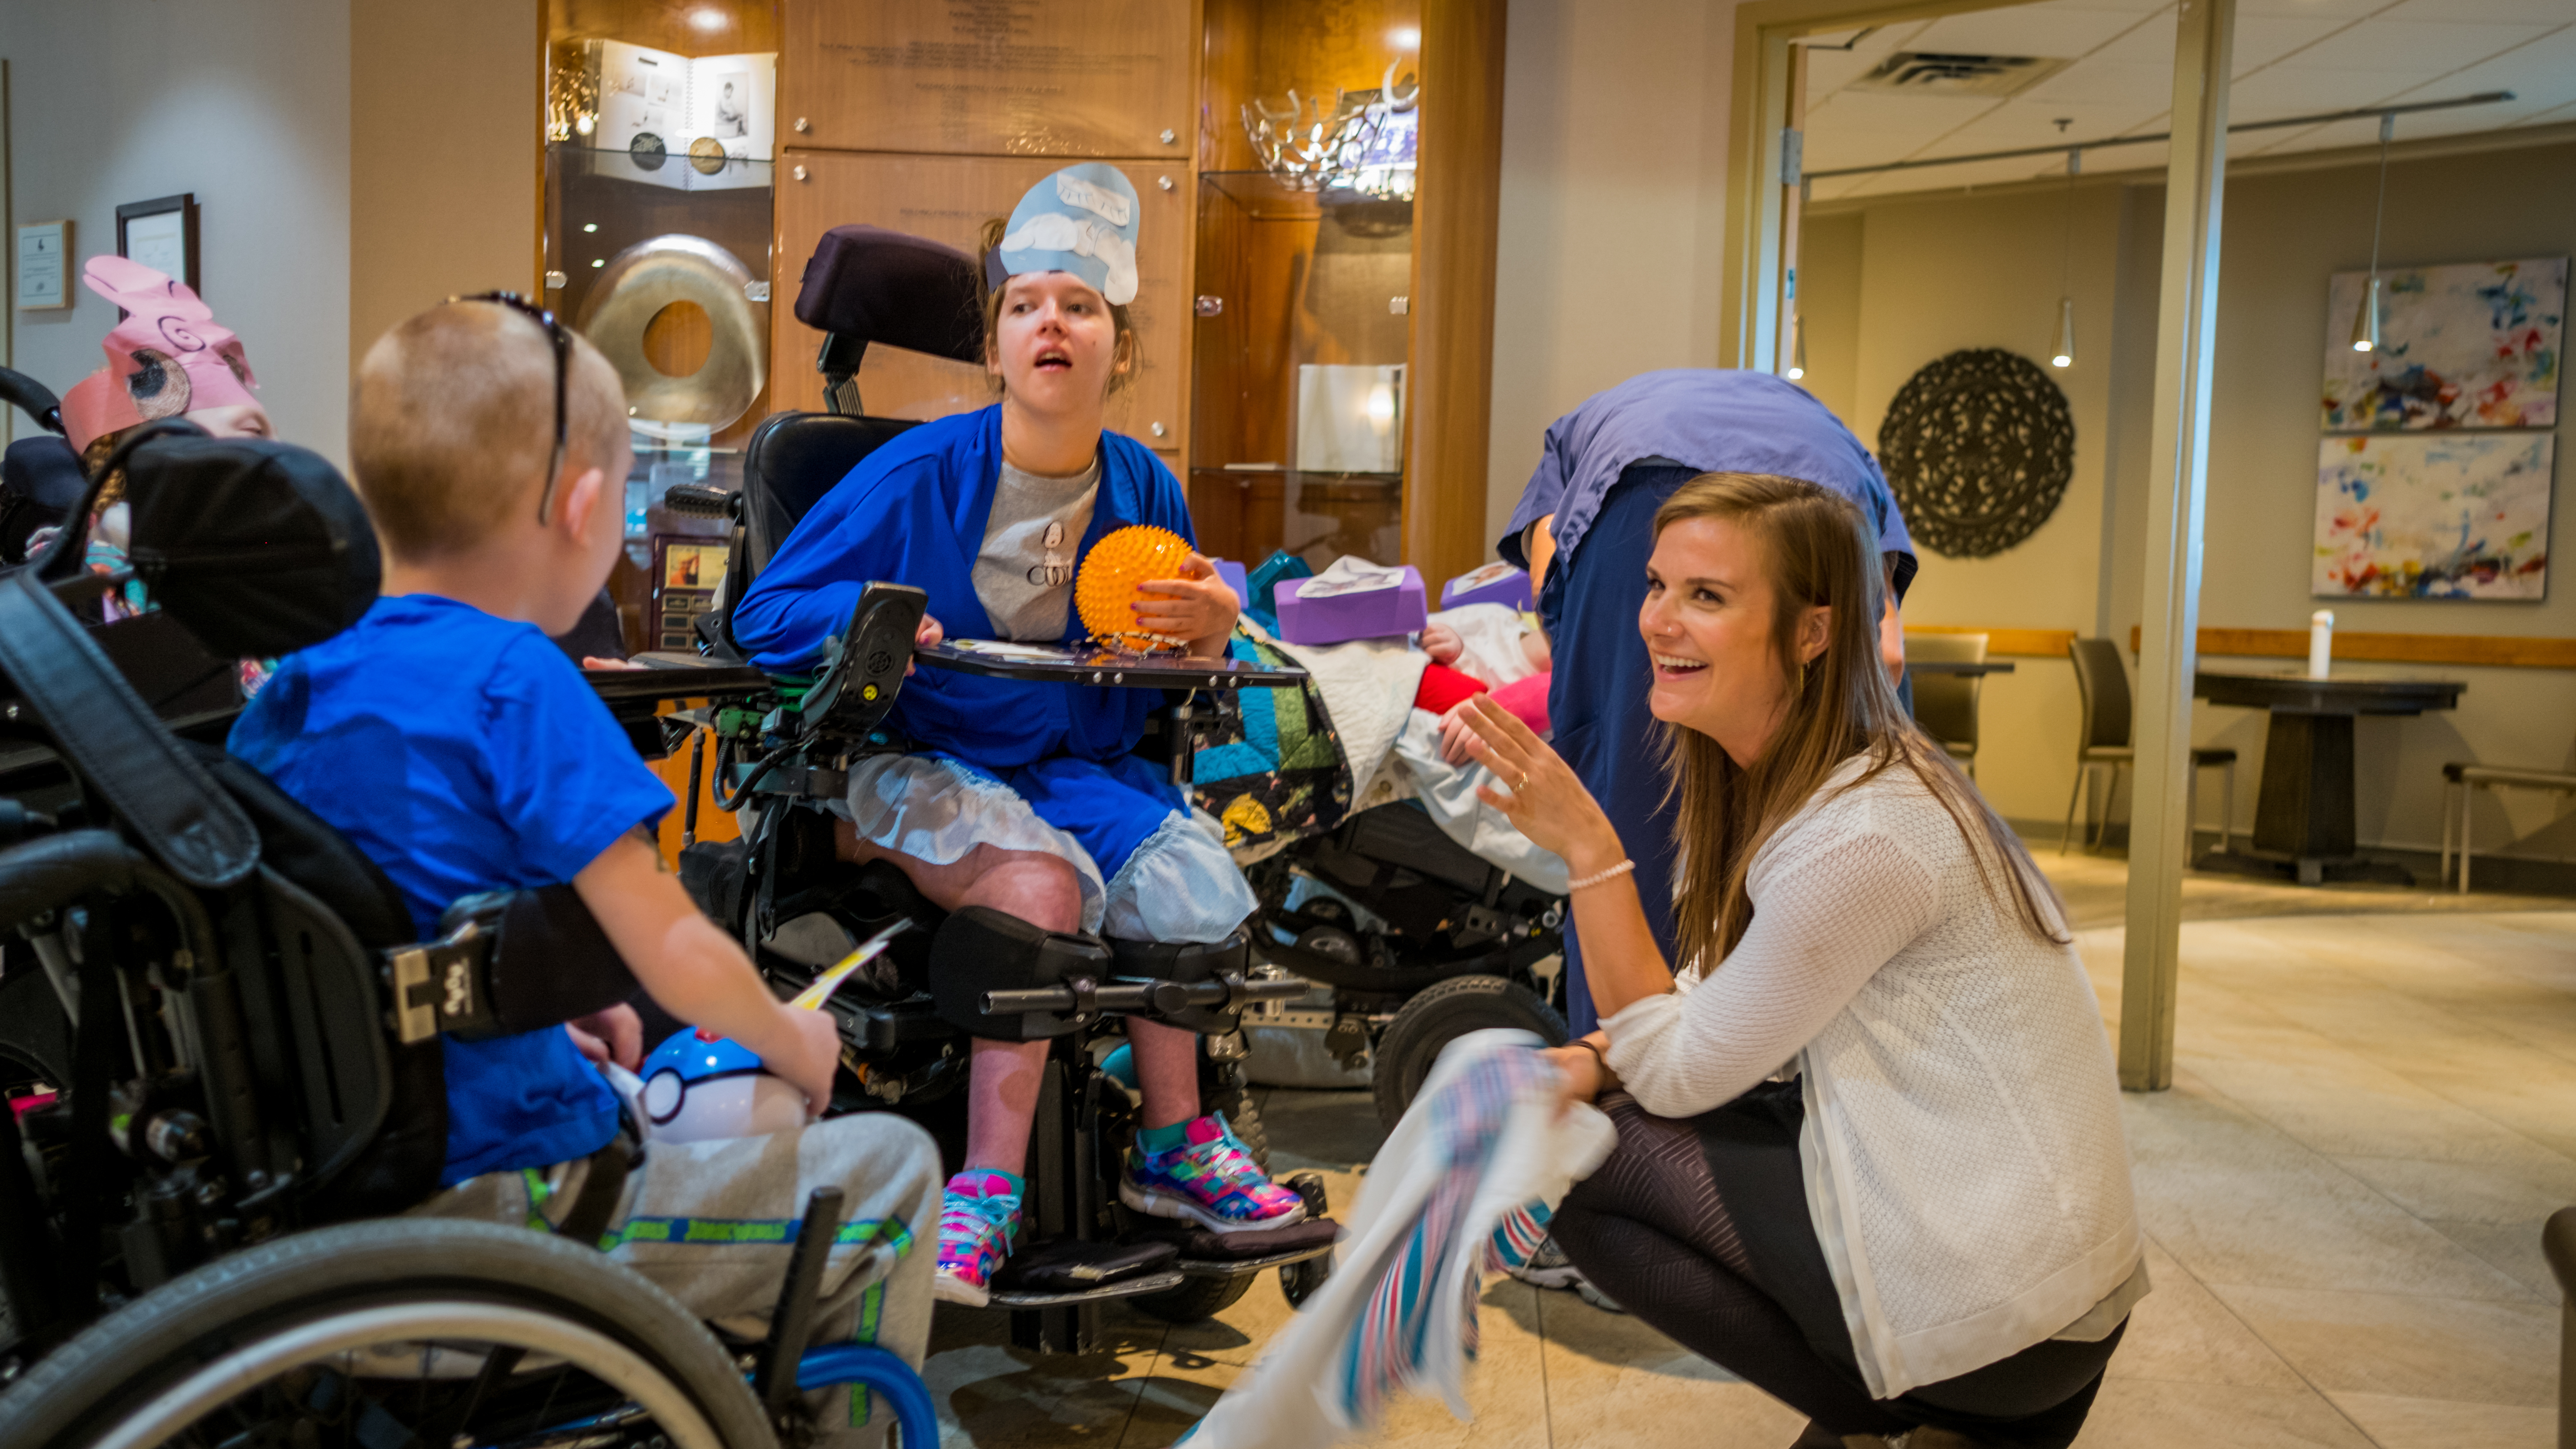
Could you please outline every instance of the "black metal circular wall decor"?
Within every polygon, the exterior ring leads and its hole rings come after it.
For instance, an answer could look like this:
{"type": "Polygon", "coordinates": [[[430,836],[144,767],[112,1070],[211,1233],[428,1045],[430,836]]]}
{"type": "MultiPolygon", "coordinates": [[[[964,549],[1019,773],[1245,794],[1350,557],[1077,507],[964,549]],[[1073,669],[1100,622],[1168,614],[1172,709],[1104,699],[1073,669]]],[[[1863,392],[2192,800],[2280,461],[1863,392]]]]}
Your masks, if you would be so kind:
{"type": "Polygon", "coordinates": [[[1879,431],[1879,458],[1913,539],[1948,557],[1985,557],[2026,540],[2055,511],[2071,478],[2075,426],[2064,393],[2039,366],[2011,351],[1989,348],[1957,351],[1924,366],[1898,392],[1879,431]]]}

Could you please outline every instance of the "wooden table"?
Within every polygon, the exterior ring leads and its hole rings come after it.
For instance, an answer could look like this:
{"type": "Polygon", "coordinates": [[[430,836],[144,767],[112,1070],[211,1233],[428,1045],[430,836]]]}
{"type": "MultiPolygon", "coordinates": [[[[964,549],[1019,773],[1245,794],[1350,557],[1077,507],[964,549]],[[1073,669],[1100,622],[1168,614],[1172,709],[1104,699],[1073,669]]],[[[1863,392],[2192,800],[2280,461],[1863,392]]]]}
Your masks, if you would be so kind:
{"type": "Polygon", "coordinates": [[[1906,664],[1907,672],[1917,675],[1980,676],[1992,674],[2007,674],[2015,672],[2016,666],[2012,662],[1992,661],[1975,662],[1963,661],[1938,661],[1909,659],[1906,664]]]}
{"type": "Polygon", "coordinates": [[[2316,680],[2301,674],[2248,674],[2201,670],[2195,674],[2194,695],[2215,704],[2268,710],[2270,717],[2251,853],[2214,854],[2195,863],[2203,868],[2293,869],[2299,884],[2314,885],[2325,879],[2382,879],[2412,885],[2412,874],[2394,863],[2361,859],[2356,853],[2354,719],[2362,714],[2408,716],[2454,707],[2465,685],[2451,680],[2347,677],[2316,680]]]}

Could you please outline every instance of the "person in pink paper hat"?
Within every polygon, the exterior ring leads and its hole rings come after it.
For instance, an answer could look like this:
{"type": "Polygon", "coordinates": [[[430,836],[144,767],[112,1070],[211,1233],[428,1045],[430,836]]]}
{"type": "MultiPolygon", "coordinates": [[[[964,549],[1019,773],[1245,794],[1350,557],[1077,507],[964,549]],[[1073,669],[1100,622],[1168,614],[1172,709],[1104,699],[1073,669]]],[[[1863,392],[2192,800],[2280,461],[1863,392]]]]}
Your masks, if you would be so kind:
{"type": "Polygon", "coordinates": [[[127,313],[102,342],[108,363],[65,393],[61,412],[70,443],[93,465],[125,430],[161,418],[183,417],[217,436],[269,436],[273,426],[254,394],[258,384],[237,336],[213,321],[212,311],[188,285],[122,256],[92,256],[83,267],[86,286],[127,313]]]}
{"type": "MultiPolygon", "coordinates": [[[[165,418],[183,418],[217,437],[272,437],[273,423],[254,393],[258,385],[238,337],[213,321],[211,310],[188,285],[123,256],[92,256],[84,266],[85,285],[126,313],[102,341],[107,364],[63,394],[61,410],[67,441],[80,454],[84,471],[96,470],[130,429],[165,418]]],[[[121,473],[105,481],[91,519],[84,563],[92,572],[113,573],[126,569],[131,524],[121,473]]],[[[137,581],[101,601],[109,621],[147,611],[144,587],[137,581]]],[[[254,692],[269,672],[265,661],[243,661],[241,680],[245,693],[254,692]]],[[[50,542],[50,529],[29,538],[30,556],[50,542]]]]}

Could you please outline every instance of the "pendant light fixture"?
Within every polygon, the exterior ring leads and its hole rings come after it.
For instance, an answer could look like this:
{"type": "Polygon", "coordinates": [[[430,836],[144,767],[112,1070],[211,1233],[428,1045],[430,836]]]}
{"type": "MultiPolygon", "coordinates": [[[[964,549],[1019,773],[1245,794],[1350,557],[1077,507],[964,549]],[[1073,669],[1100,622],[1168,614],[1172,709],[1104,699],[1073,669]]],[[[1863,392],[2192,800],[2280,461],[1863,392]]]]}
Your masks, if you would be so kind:
{"type": "Polygon", "coordinates": [[[1792,313],[1791,332],[1792,344],[1789,364],[1784,374],[1787,379],[1795,381],[1803,378],[1806,368],[1803,319],[1803,313],[1792,313]]]}
{"type": "Polygon", "coordinates": [[[2384,215],[2388,159],[2395,118],[2394,113],[2384,113],[2380,119],[2380,162],[2369,275],[2354,319],[2350,344],[2353,351],[2364,353],[2374,353],[2379,345],[2379,323],[2381,284],[2377,269],[2384,215]]]}
{"type": "MultiPolygon", "coordinates": [[[[2061,274],[2061,298],[2056,336],[2050,359],[2053,366],[2062,369],[2072,366],[2075,352],[2074,316],[2071,292],[2071,245],[2074,184],[2081,168],[2081,148],[2071,148],[2067,154],[2067,180],[2061,274]]],[[[2061,130],[2068,123],[2060,121],[2061,130]]]]}

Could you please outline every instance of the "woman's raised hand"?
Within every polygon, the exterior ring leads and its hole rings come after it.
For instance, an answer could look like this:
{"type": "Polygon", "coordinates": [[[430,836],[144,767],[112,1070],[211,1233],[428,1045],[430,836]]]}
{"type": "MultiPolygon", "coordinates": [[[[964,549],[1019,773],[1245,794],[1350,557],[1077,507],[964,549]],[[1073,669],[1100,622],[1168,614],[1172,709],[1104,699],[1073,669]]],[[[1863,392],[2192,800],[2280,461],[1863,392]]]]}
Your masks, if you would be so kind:
{"type": "Polygon", "coordinates": [[[1502,790],[1479,785],[1476,793],[1537,845],[1562,857],[1576,876],[1590,875],[1617,863],[1624,854],[1615,829],[1572,770],[1545,742],[1488,694],[1479,694],[1458,705],[1453,717],[1464,727],[1466,753],[1493,771],[1502,790]]]}

